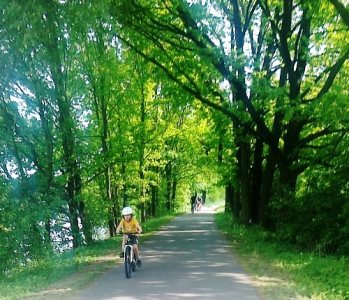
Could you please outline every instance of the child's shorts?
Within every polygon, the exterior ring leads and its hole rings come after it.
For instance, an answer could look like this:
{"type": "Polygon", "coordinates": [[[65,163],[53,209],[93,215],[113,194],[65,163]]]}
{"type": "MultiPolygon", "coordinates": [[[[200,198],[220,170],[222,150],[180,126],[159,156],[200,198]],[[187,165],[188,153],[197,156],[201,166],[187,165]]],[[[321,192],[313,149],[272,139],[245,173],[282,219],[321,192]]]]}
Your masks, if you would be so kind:
{"type": "Polygon", "coordinates": [[[139,237],[131,234],[132,235],[128,235],[130,241],[132,245],[136,245],[134,244],[138,245],[138,243],[139,237]]]}

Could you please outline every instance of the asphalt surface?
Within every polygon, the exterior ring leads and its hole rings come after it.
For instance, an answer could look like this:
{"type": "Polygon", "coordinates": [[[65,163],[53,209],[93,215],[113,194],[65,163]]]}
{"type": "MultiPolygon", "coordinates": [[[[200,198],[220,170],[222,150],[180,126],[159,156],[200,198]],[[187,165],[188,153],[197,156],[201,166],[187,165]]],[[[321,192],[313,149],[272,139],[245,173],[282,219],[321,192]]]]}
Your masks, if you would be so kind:
{"type": "Polygon", "coordinates": [[[130,300],[148,300],[167,299],[171,300],[188,299],[209,299],[222,300],[229,299],[250,300],[261,299],[257,291],[252,285],[247,274],[242,270],[234,256],[228,243],[215,227],[213,213],[204,208],[201,212],[194,215],[190,214],[179,216],[169,224],[165,226],[150,239],[144,242],[140,241],[140,248],[143,265],[128,280],[125,275],[121,258],[117,265],[98,278],[83,291],[71,299],[78,300],[94,300],[98,299],[109,300],[115,299],[130,300]]]}

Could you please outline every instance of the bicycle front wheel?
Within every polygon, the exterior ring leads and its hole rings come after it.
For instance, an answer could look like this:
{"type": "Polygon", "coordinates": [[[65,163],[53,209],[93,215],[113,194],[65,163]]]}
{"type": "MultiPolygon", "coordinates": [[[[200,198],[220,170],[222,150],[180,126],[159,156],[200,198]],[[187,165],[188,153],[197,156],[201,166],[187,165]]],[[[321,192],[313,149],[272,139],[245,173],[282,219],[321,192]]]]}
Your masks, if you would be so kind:
{"type": "Polygon", "coordinates": [[[125,257],[124,262],[125,272],[126,278],[130,278],[131,276],[132,271],[131,266],[132,262],[131,261],[131,256],[130,249],[131,248],[127,247],[125,253],[125,257]]]}
{"type": "Polygon", "coordinates": [[[133,252],[133,258],[131,264],[132,271],[135,272],[136,270],[136,256],[134,250],[133,252]]]}

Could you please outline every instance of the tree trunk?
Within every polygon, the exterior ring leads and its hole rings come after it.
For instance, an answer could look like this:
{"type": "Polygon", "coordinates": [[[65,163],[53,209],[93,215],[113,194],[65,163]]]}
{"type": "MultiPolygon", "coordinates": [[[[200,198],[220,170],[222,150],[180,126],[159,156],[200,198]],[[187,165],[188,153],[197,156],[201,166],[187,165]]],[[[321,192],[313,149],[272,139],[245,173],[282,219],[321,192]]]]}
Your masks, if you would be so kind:
{"type": "Polygon", "coordinates": [[[267,157],[265,170],[264,170],[261,188],[261,193],[259,207],[259,216],[258,218],[261,225],[266,228],[270,228],[272,227],[270,215],[267,212],[268,207],[270,200],[271,195],[275,169],[276,168],[276,164],[275,160],[269,149],[269,153],[267,157]]]}
{"type": "Polygon", "coordinates": [[[140,220],[141,222],[145,222],[146,218],[146,215],[145,204],[146,203],[142,202],[140,204],[140,220]]]}
{"type": "Polygon", "coordinates": [[[60,46],[57,41],[64,41],[60,37],[61,32],[59,26],[60,22],[57,17],[56,6],[51,2],[45,2],[47,11],[48,32],[51,36],[44,42],[50,56],[50,69],[54,86],[54,91],[58,109],[58,119],[63,151],[63,158],[64,164],[63,169],[67,181],[66,186],[66,190],[68,198],[69,216],[74,248],[79,247],[82,243],[82,238],[79,227],[79,216],[84,216],[84,206],[78,204],[82,199],[77,200],[81,190],[81,182],[80,173],[76,159],[74,135],[74,121],[71,115],[71,104],[68,98],[66,88],[66,78],[62,70],[66,68],[63,64],[60,53],[60,46]]]}
{"type": "Polygon", "coordinates": [[[166,207],[168,211],[171,211],[172,207],[171,202],[171,174],[172,176],[171,162],[168,162],[166,165],[165,169],[166,179],[166,207]]]}
{"type": "Polygon", "coordinates": [[[249,173],[250,165],[250,146],[248,142],[244,141],[240,143],[240,178],[241,200],[241,221],[245,224],[249,224],[251,221],[251,214],[250,191],[250,177],[249,173]]]}
{"type": "Polygon", "coordinates": [[[151,216],[153,217],[157,216],[157,212],[158,196],[158,187],[154,185],[152,185],[151,188],[151,216]]]}
{"type": "Polygon", "coordinates": [[[177,182],[175,178],[172,181],[172,187],[171,198],[171,202],[174,210],[176,196],[177,184],[177,182]]]}
{"type": "Polygon", "coordinates": [[[84,234],[85,242],[88,245],[92,244],[93,240],[93,229],[92,224],[86,213],[85,207],[85,203],[83,201],[79,201],[78,203],[78,207],[79,215],[81,221],[83,234],[84,234]]]}
{"type": "Polygon", "coordinates": [[[116,217],[114,213],[115,209],[114,205],[112,192],[111,181],[109,175],[110,174],[109,167],[105,172],[105,185],[107,198],[108,212],[108,219],[109,233],[111,237],[115,236],[116,234],[116,222],[115,217],[116,217]]]}
{"type": "Polygon", "coordinates": [[[127,180],[126,175],[126,166],[125,162],[122,162],[121,169],[121,176],[123,180],[122,191],[122,207],[126,207],[128,204],[127,187],[127,183],[126,185],[127,180]]]}
{"type": "Polygon", "coordinates": [[[250,197],[251,197],[250,201],[251,205],[251,219],[253,224],[257,224],[260,221],[259,218],[260,201],[261,195],[262,173],[262,161],[263,143],[261,139],[257,139],[255,144],[253,164],[251,172],[252,177],[250,197]]]}
{"type": "Polygon", "coordinates": [[[236,213],[234,209],[234,188],[232,184],[230,183],[228,183],[225,188],[225,212],[229,212],[228,211],[232,212],[235,217],[236,217],[236,213]]]}

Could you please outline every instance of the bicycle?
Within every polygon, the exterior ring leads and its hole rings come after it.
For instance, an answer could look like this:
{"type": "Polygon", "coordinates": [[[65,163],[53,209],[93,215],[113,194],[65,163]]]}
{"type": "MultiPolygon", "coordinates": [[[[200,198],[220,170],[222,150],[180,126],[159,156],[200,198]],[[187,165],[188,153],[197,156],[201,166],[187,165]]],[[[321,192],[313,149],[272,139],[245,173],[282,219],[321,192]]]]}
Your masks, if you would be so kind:
{"type": "Polygon", "coordinates": [[[195,212],[199,212],[200,211],[202,207],[202,203],[200,201],[196,201],[195,203],[191,205],[191,213],[194,214],[195,212]]]}
{"type": "Polygon", "coordinates": [[[124,266],[126,278],[130,278],[132,273],[136,271],[137,262],[136,260],[136,256],[134,252],[133,245],[132,241],[136,238],[137,238],[137,234],[124,234],[127,235],[127,240],[124,246],[124,266]]]}

